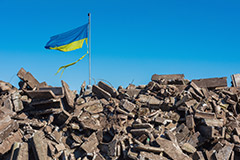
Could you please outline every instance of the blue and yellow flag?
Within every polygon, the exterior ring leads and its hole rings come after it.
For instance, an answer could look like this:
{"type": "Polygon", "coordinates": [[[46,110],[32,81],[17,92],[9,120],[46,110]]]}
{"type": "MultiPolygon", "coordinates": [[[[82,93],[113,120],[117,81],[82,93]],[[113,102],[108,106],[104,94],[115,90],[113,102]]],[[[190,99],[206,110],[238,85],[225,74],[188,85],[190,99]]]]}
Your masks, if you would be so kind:
{"type": "MultiPolygon", "coordinates": [[[[88,24],[86,24],[77,28],[61,34],[56,35],[51,37],[49,42],[46,44],[45,48],[48,49],[52,49],[61,51],[66,52],[82,48],[84,41],[88,42],[88,24]]],[[[56,74],[60,72],[62,70],[61,76],[66,68],[75,64],[84,58],[88,53],[88,52],[80,58],[76,61],[67,65],[61,66],[58,70],[56,74]]]]}
{"type": "Polygon", "coordinates": [[[87,44],[88,34],[88,24],[86,24],[77,28],[61,34],[56,35],[51,37],[50,41],[46,44],[45,48],[48,49],[53,49],[65,52],[75,50],[81,48],[82,48],[84,42],[85,40],[87,44]]]}

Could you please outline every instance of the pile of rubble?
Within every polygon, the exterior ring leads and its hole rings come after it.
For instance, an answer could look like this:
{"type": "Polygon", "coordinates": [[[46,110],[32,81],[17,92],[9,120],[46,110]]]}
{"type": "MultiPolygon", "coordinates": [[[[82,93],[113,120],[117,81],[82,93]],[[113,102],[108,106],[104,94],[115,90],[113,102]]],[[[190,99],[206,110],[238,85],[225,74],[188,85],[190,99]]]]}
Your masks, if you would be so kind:
{"type": "Polygon", "coordinates": [[[205,160],[232,160],[240,158],[240,88],[240,74],[232,75],[232,87],[227,87],[227,77],[187,81],[182,74],[170,75],[153,75],[151,81],[146,85],[135,86],[131,83],[126,89],[120,86],[117,90],[102,81],[91,87],[86,87],[85,81],[82,85],[80,93],[70,90],[66,82],[62,81],[62,87],[50,87],[46,82],[40,83],[28,72],[21,68],[17,75],[21,80],[18,89],[7,83],[0,80],[0,159],[21,160],[35,159],[40,160],[58,159],[67,160],[101,160],[120,159],[163,160],[167,159],[180,160],[205,160]]]}

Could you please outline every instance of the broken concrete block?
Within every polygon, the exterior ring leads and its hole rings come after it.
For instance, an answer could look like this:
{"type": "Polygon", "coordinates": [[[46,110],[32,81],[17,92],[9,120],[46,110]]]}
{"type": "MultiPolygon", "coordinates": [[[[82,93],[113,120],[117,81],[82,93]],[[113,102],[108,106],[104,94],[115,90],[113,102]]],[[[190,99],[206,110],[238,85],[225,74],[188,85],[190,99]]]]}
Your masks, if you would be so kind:
{"type": "Polygon", "coordinates": [[[20,139],[22,139],[22,135],[19,130],[16,132],[11,135],[10,135],[6,138],[4,140],[0,145],[0,155],[4,154],[10,150],[12,146],[15,142],[19,142],[23,141],[20,139]]]}
{"type": "Polygon", "coordinates": [[[211,119],[215,118],[215,114],[214,113],[210,113],[206,112],[196,111],[194,115],[194,118],[198,118],[196,119],[202,118],[211,119]]]}
{"type": "Polygon", "coordinates": [[[240,141],[239,136],[235,135],[233,135],[232,138],[234,143],[236,144],[240,144],[240,141]]]}
{"type": "Polygon", "coordinates": [[[199,102],[202,100],[202,97],[197,94],[193,88],[189,88],[188,90],[191,94],[193,98],[199,102]]]}
{"type": "Polygon", "coordinates": [[[181,145],[181,149],[184,151],[185,151],[189,153],[193,153],[197,151],[195,147],[194,148],[191,144],[187,143],[183,143],[185,144],[181,145]]]}
{"type": "Polygon", "coordinates": [[[181,149],[177,148],[175,144],[172,142],[166,139],[162,138],[160,138],[160,137],[156,139],[156,141],[161,147],[162,148],[163,148],[165,153],[171,158],[173,159],[177,159],[190,160],[191,158],[187,155],[183,153],[181,149]]]}
{"type": "Polygon", "coordinates": [[[23,112],[23,113],[16,115],[12,117],[14,119],[21,120],[25,120],[29,117],[26,115],[27,114],[23,112]]]}
{"type": "Polygon", "coordinates": [[[74,101],[75,97],[74,94],[69,88],[68,84],[64,81],[63,80],[61,81],[65,96],[67,103],[71,108],[74,108],[74,101]]]}
{"type": "Polygon", "coordinates": [[[166,137],[169,139],[170,139],[170,141],[174,143],[175,147],[176,146],[179,150],[180,148],[178,144],[178,142],[176,137],[173,133],[173,132],[169,130],[165,132],[166,137]]]}
{"type": "Polygon", "coordinates": [[[61,152],[61,151],[65,150],[65,147],[63,143],[58,143],[60,144],[56,144],[55,147],[57,151],[57,152],[61,152]]]}
{"type": "Polygon", "coordinates": [[[16,112],[14,112],[11,110],[5,107],[0,107],[0,117],[6,117],[5,116],[6,115],[10,115],[8,116],[12,117],[16,116],[16,112]],[[3,116],[3,115],[4,115],[4,116],[3,116]]]}
{"type": "Polygon", "coordinates": [[[234,87],[240,88],[240,74],[233,74],[232,76],[231,74],[232,83],[234,87]]]}
{"type": "Polygon", "coordinates": [[[83,141],[80,136],[78,136],[73,133],[71,133],[71,138],[72,136],[73,140],[80,144],[82,144],[83,141]]]}
{"type": "Polygon", "coordinates": [[[110,94],[111,94],[112,97],[115,98],[118,96],[118,93],[116,89],[112,87],[101,81],[98,83],[98,86],[110,94]]]}
{"type": "Polygon", "coordinates": [[[150,152],[159,153],[163,152],[165,150],[163,148],[150,146],[144,145],[137,145],[133,148],[137,150],[150,152]]]}
{"type": "Polygon", "coordinates": [[[185,139],[188,135],[190,131],[189,130],[185,125],[183,122],[181,125],[176,128],[176,134],[175,135],[179,143],[185,139]]]}
{"type": "Polygon", "coordinates": [[[81,114],[81,115],[78,119],[79,122],[83,128],[95,130],[101,129],[102,126],[101,125],[99,121],[100,120],[98,120],[89,114],[83,113],[85,114],[81,114]]]}
{"type": "Polygon", "coordinates": [[[239,136],[240,136],[240,127],[235,127],[237,128],[234,128],[235,133],[239,136]]]}
{"type": "Polygon", "coordinates": [[[98,96],[100,98],[104,98],[108,100],[110,99],[111,95],[111,94],[107,92],[98,86],[94,85],[92,87],[92,92],[98,96]]]}
{"type": "Polygon", "coordinates": [[[205,137],[209,138],[213,138],[214,131],[214,127],[209,126],[205,126],[201,125],[202,126],[198,126],[199,130],[199,131],[201,134],[202,135],[205,137]]]}
{"type": "Polygon", "coordinates": [[[195,127],[195,123],[194,120],[193,115],[187,115],[186,118],[186,125],[189,129],[193,129],[195,127]]]}
{"type": "Polygon", "coordinates": [[[223,87],[227,87],[227,77],[223,77],[221,78],[210,78],[206,79],[192,80],[192,82],[194,82],[198,87],[207,88],[212,89],[210,88],[223,87]]]}
{"type": "Polygon", "coordinates": [[[115,157],[119,155],[118,150],[118,143],[117,145],[118,141],[117,139],[113,139],[110,143],[108,143],[107,147],[108,145],[108,151],[107,152],[110,157],[115,157]]]}
{"type": "Polygon", "coordinates": [[[26,94],[31,98],[36,100],[40,100],[49,99],[56,98],[55,94],[50,90],[33,90],[35,91],[30,90],[29,91],[25,91],[26,94]]]}
{"type": "Polygon", "coordinates": [[[17,112],[21,111],[22,109],[23,111],[24,106],[23,108],[23,104],[21,100],[21,96],[20,96],[19,92],[14,92],[14,94],[13,92],[11,96],[14,107],[14,111],[17,112]]]}
{"type": "Polygon", "coordinates": [[[0,120],[1,125],[0,128],[0,143],[6,138],[10,135],[11,132],[17,130],[19,126],[18,127],[18,123],[14,120],[11,120],[9,116],[4,117],[6,118],[0,120]]]}
{"type": "Polygon", "coordinates": [[[14,111],[13,108],[13,104],[10,98],[7,98],[4,102],[4,107],[12,111],[14,111]]]}
{"type": "Polygon", "coordinates": [[[199,126],[198,127],[201,134],[202,135],[208,138],[224,138],[225,136],[225,132],[226,128],[224,127],[219,127],[205,126],[201,126],[203,125],[199,126]]]}
{"type": "Polygon", "coordinates": [[[153,96],[150,96],[149,99],[148,104],[149,104],[151,108],[155,109],[159,109],[159,107],[162,102],[160,100],[153,96]]]}
{"type": "Polygon", "coordinates": [[[192,97],[190,94],[188,94],[184,96],[179,100],[175,103],[176,108],[177,107],[183,104],[184,103],[185,103],[193,98],[192,97]]]}
{"type": "Polygon", "coordinates": [[[54,122],[60,126],[62,126],[68,124],[72,117],[67,111],[63,110],[62,110],[60,114],[56,116],[56,119],[54,119],[54,122]]]}
{"type": "Polygon", "coordinates": [[[64,91],[63,87],[40,87],[39,90],[41,91],[45,90],[49,90],[53,92],[56,97],[57,95],[57,98],[62,98],[64,95],[64,91]]]}
{"type": "Polygon", "coordinates": [[[98,150],[97,145],[98,147],[98,143],[99,144],[95,133],[94,133],[92,134],[91,135],[91,136],[87,138],[85,142],[81,145],[81,147],[85,152],[89,153],[93,153],[93,152],[98,150]]]}
{"type": "Polygon", "coordinates": [[[122,114],[124,114],[128,116],[133,118],[134,116],[134,114],[132,113],[130,113],[118,107],[117,106],[116,111],[122,114]]]}
{"type": "Polygon", "coordinates": [[[94,114],[99,113],[103,111],[103,107],[99,100],[95,100],[97,101],[91,101],[93,102],[97,102],[92,104],[90,102],[89,104],[91,105],[89,105],[85,107],[84,106],[84,110],[92,114],[94,114]]]}
{"type": "Polygon", "coordinates": [[[136,98],[139,94],[141,90],[139,89],[128,89],[127,88],[126,93],[130,98],[136,98]]]}
{"type": "Polygon", "coordinates": [[[11,84],[0,80],[0,92],[6,93],[7,92],[11,92],[14,88],[11,84]]]}
{"type": "Polygon", "coordinates": [[[184,79],[184,74],[174,74],[164,75],[160,75],[154,74],[151,79],[153,81],[158,81],[162,79],[184,79]]]}
{"type": "Polygon", "coordinates": [[[39,131],[35,133],[32,140],[32,146],[34,153],[34,157],[39,160],[47,160],[47,143],[43,132],[41,131],[39,131]]]}
{"type": "Polygon", "coordinates": [[[43,109],[44,111],[44,109],[55,108],[60,108],[62,106],[61,99],[48,99],[46,100],[37,101],[33,101],[29,104],[33,107],[34,107],[35,110],[39,110],[43,109]]]}
{"type": "Polygon", "coordinates": [[[120,102],[122,103],[122,107],[129,112],[132,112],[135,108],[135,104],[132,103],[125,99],[124,99],[120,102]]]}
{"type": "Polygon", "coordinates": [[[204,96],[200,88],[192,81],[191,81],[190,85],[195,91],[199,96],[204,97],[204,96]]]}
{"type": "Polygon", "coordinates": [[[154,139],[152,134],[151,134],[150,130],[146,129],[141,129],[143,128],[139,129],[131,129],[130,131],[133,135],[138,136],[142,135],[143,134],[147,135],[150,139],[151,140],[153,140],[154,139]]]}
{"type": "Polygon", "coordinates": [[[203,144],[204,140],[203,142],[203,138],[199,132],[196,132],[192,135],[190,135],[187,141],[187,143],[191,144],[193,147],[197,147],[203,144]]]}
{"type": "Polygon", "coordinates": [[[226,145],[217,152],[215,152],[215,156],[217,160],[226,160],[230,158],[234,145],[233,144],[230,144],[226,145]]]}
{"type": "Polygon", "coordinates": [[[27,72],[26,72],[24,68],[21,68],[17,74],[18,77],[23,80],[25,75],[26,75],[27,72]]]}
{"type": "Polygon", "coordinates": [[[132,124],[133,128],[137,129],[142,128],[151,129],[154,127],[149,123],[142,123],[138,124],[134,124],[133,125],[132,124]]]}
{"type": "Polygon", "coordinates": [[[55,114],[60,114],[62,111],[62,109],[58,108],[49,108],[51,109],[47,109],[39,110],[35,109],[34,111],[29,111],[28,113],[29,115],[38,116],[42,116],[52,114],[57,115],[55,114]]]}
{"type": "Polygon", "coordinates": [[[223,127],[224,124],[223,119],[217,119],[215,118],[211,119],[207,118],[203,118],[203,123],[204,123],[208,126],[214,126],[219,127],[223,127]]]}
{"type": "Polygon", "coordinates": [[[149,159],[154,160],[166,160],[168,159],[160,155],[152,153],[141,151],[139,155],[139,159],[147,159],[151,160],[149,159]]]}
{"type": "Polygon", "coordinates": [[[74,116],[79,116],[79,115],[81,112],[83,108],[90,106],[90,109],[92,105],[93,106],[97,105],[98,106],[100,102],[98,101],[100,100],[94,100],[81,104],[76,104],[74,114],[74,116]]]}
{"type": "Polygon", "coordinates": [[[162,117],[156,117],[154,120],[154,122],[157,124],[161,124],[159,125],[163,124],[166,125],[168,123],[166,122],[170,122],[169,121],[162,117]]]}
{"type": "Polygon", "coordinates": [[[17,74],[18,77],[29,85],[32,89],[39,86],[39,83],[33,76],[30,72],[26,72],[22,67],[17,74]]]}
{"type": "Polygon", "coordinates": [[[12,160],[28,160],[29,158],[29,156],[28,143],[24,142],[20,143],[17,142],[13,145],[18,144],[19,146],[17,149],[17,150],[12,150],[12,154],[13,152],[14,151],[14,153],[11,159],[12,160]]]}
{"type": "Polygon", "coordinates": [[[149,140],[147,139],[148,137],[144,134],[140,136],[137,140],[142,143],[144,143],[145,140],[149,140]]]}
{"type": "Polygon", "coordinates": [[[155,97],[153,96],[148,96],[140,94],[139,97],[139,102],[143,103],[147,103],[151,108],[155,109],[159,109],[160,107],[161,101],[155,97]]]}
{"type": "Polygon", "coordinates": [[[171,112],[168,112],[169,119],[174,120],[172,121],[178,122],[180,118],[180,115],[177,113],[173,112],[169,111],[171,112]]]}

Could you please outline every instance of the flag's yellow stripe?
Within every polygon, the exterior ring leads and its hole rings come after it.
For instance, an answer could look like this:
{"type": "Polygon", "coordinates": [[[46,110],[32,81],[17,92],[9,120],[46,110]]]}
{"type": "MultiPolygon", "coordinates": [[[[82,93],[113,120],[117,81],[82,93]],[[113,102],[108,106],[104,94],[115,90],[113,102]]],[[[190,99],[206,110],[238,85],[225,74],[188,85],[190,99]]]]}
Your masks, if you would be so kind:
{"type": "Polygon", "coordinates": [[[63,51],[65,52],[70,51],[77,49],[82,48],[84,42],[86,39],[86,44],[88,40],[88,38],[86,38],[76,41],[73,42],[62,46],[54,47],[50,47],[50,49],[53,49],[63,51]]]}
{"type": "Polygon", "coordinates": [[[55,75],[58,74],[62,69],[61,77],[63,73],[66,68],[75,64],[84,58],[88,53],[88,50],[87,53],[80,58],[76,61],[74,62],[60,67],[55,75]]]}

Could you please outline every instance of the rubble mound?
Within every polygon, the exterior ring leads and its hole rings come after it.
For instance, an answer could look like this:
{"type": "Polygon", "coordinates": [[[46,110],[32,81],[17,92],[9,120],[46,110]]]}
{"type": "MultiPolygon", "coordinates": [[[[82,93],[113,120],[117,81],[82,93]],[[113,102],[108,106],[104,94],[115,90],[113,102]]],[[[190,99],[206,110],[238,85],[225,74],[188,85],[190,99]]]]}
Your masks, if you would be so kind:
{"type": "Polygon", "coordinates": [[[232,75],[232,87],[227,87],[227,77],[193,80],[185,80],[183,74],[167,75],[153,75],[150,82],[145,85],[136,86],[131,84],[126,88],[121,87],[115,88],[101,81],[96,85],[86,87],[86,82],[82,84],[80,93],[70,90],[68,84],[62,80],[62,87],[53,87],[44,82],[40,83],[31,73],[21,68],[17,75],[20,79],[19,89],[6,82],[0,81],[0,159],[21,160],[48,160],[52,159],[73,160],[114,160],[118,159],[164,160],[168,159],[179,160],[213,160],[240,159],[240,91],[240,74],[232,75]]]}

